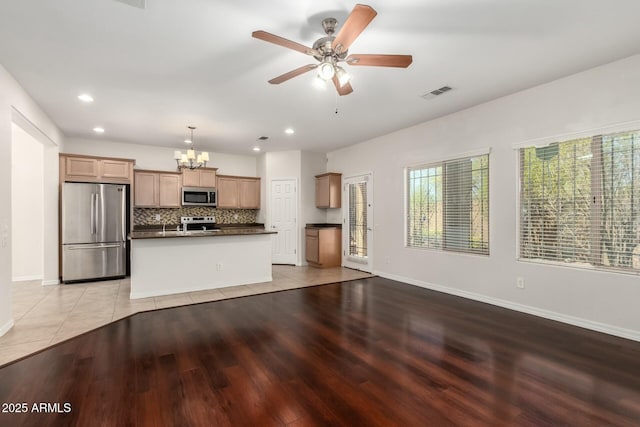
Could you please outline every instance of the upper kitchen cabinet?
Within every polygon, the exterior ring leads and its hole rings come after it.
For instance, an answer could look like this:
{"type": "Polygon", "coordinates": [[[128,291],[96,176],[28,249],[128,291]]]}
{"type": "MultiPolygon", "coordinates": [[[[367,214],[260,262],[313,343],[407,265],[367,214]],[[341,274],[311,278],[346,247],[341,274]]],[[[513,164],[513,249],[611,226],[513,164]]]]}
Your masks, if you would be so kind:
{"type": "Polygon", "coordinates": [[[341,173],[326,173],[316,176],[316,208],[341,208],[341,173]]]}
{"type": "Polygon", "coordinates": [[[134,191],[134,205],[137,207],[158,207],[159,193],[158,184],[158,174],[154,172],[136,170],[134,173],[135,178],[134,191]]]}
{"type": "Polygon", "coordinates": [[[90,182],[113,183],[121,183],[130,184],[133,176],[133,167],[136,161],[128,159],[109,158],[67,154],[60,154],[60,174],[61,182],[71,181],[72,182],[90,182]]]}
{"type": "Polygon", "coordinates": [[[216,168],[200,168],[198,169],[182,169],[182,185],[186,187],[195,187],[216,188],[216,168]]]}
{"type": "Polygon", "coordinates": [[[136,170],[135,174],[134,203],[135,207],[158,208],[179,208],[181,205],[181,199],[180,195],[182,174],[178,173],[140,170],[136,170]]]}
{"type": "Polygon", "coordinates": [[[223,208],[256,209],[260,208],[260,178],[228,176],[219,175],[217,178],[217,185],[218,197],[217,208],[223,208]]]}
{"type": "Polygon", "coordinates": [[[252,209],[256,209],[260,208],[260,178],[251,179],[241,178],[239,181],[239,207],[242,208],[252,209]]]}

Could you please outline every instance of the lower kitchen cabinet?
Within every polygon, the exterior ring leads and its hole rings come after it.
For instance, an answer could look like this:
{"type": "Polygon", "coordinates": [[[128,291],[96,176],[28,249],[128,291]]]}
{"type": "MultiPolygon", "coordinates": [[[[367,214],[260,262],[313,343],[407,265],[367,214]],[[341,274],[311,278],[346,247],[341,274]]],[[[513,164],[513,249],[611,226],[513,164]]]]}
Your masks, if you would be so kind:
{"type": "Polygon", "coordinates": [[[338,227],[312,227],[308,226],[305,230],[305,248],[306,260],[311,266],[323,268],[341,266],[341,229],[338,227]]]}

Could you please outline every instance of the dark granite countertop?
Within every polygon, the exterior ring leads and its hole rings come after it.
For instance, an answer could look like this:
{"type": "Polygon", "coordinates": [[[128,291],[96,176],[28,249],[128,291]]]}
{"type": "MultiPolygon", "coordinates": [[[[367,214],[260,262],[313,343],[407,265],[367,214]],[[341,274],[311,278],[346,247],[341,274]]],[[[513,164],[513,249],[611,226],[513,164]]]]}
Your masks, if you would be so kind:
{"type": "Polygon", "coordinates": [[[341,229],[342,228],[342,224],[336,223],[308,223],[305,228],[311,229],[322,228],[337,228],[341,229]]]}
{"type": "MultiPolygon", "coordinates": [[[[250,229],[257,228],[264,229],[264,223],[240,223],[238,224],[216,224],[217,228],[224,230],[225,229],[232,229],[243,228],[250,229]]],[[[133,232],[144,231],[163,231],[163,224],[152,224],[150,225],[134,225],[133,232]]],[[[164,227],[166,231],[176,231],[177,227],[183,228],[178,224],[166,224],[164,227]]]]}
{"type": "Polygon", "coordinates": [[[129,234],[129,240],[142,239],[169,238],[186,237],[215,237],[226,236],[249,235],[272,234],[276,234],[276,232],[270,231],[265,231],[264,229],[255,227],[256,228],[243,228],[227,229],[209,230],[205,231],[201,230],[179,231],[173,230],[161,231],[134,231],[129,234]]]}
{"type": "Polygon", "coordinates": [[[217,224],[221,229],[234,228],[260,228],[264,229],[264,224],[262,223],[242,223],[238,224],[217,224]]]}

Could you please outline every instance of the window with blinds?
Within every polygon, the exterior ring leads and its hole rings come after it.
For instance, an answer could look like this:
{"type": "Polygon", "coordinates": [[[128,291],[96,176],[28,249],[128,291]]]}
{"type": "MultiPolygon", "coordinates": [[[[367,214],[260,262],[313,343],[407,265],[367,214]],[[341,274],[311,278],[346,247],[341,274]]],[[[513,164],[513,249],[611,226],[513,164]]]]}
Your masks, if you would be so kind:
{"type": "Polygon", "coordinates": [[[367,252],[367,181],[348,184],[348,212],[349,254],[350,257],[367,258],[367,252]]]}
{"type": "Polygon", "coordinates": [[[424,248],[489,255],[489,154],[444,161],[407,169],[407,213],[406,244],[410,247],[424,248]]]}
{"type": "Polygon", "coordinates": [[[640,131],[629,132],[603,135],[552,144],[544,147],[528,147],[520,149],[520,255],[521,259],[555,261],[580,266],[593,266],[601,268],[640,272],[640,131]]]}

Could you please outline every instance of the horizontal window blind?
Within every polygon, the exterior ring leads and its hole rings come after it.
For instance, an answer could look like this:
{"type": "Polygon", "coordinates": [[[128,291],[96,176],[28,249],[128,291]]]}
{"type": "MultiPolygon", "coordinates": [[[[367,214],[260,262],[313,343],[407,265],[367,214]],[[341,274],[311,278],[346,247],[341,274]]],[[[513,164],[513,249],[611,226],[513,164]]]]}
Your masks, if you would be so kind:
{"type": "Polygon", "coordinates": [[[520,258],[553,261],[578,265],[634,271],[640,271],[640,131],[596,136],[553,144],[543,147],[529,147],[520,149],[520,258]]]}
{"type": "Polygon", "coordinates": [[[407,218],[406,241],[409,247],[429,248],[441,250],[485,254],[489,255],[489,155],[479,155],[408,168],[407,173],[407,218]]]}

